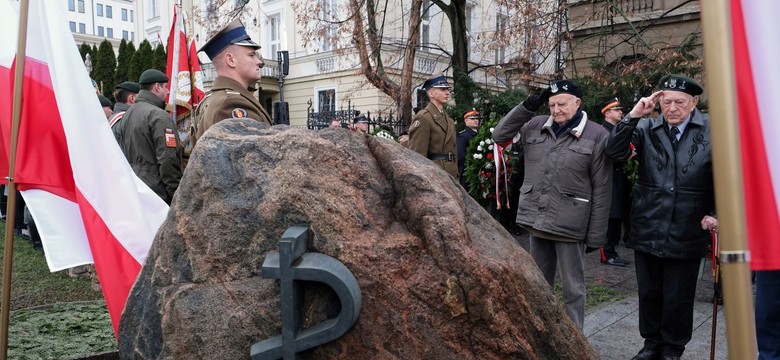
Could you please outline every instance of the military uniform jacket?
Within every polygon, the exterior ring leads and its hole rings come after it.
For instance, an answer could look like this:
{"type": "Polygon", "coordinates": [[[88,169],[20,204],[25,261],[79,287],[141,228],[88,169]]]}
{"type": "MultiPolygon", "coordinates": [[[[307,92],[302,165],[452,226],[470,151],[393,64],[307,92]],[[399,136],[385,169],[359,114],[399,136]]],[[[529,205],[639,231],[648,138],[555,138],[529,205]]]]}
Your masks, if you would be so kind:
{"type": "Polygon", "coordinates": [[[409,132],[409,141],[407,145],[410,149],[415,151],[426,157],[430,158],[432,154],[451,155],[452,160],[432,160],[436,163],[444,170],[457,179],[458,175],[456,136],[456,130],[454,122],[448,116],[445,112],[438,110],[434,104],[429,103],[426,108],[420,111],[413,117],[409,132]]]}
{"type": "Polygon", "coordinates": [[[633,192],[629,245],[640,251],[660,257],[689,259],[705,257],[710,241],[710,234],[701,228],[701,221],[705,215],[715,215],[715,210],[709,118],[696,109],[679,140],[677,152],[673,150],[667,125],[662,116],[656,119],[631,119],[628,115],[618,123],[609,138],[606,150],[608,156],[619,161],[627,159],[630,152],[629,143],[635,144],[639,166],[637,183],[633,192]]]}
{"type": "Polygon", "coordinates": [[[196,110],[195,119],[194,140],[197,141],[209,127],[223,120],[233,118],[248,118],[273,125],[271,117],[249,90],[234,80],[230,78],[222,76],[218,76],[215,80],[211,89],[196,110]]]}
{"type": "Polygon", "coordinates": [[[612,165],[603,151],[609,134],[600,124],[587,120],[586,113],[575,128],[556,137],[551,127],[553,120],[549,115],[536,115],[520,104],[508,113],[493,130],[493,140],[498,143],[510,140],[520,131],[523,146],[525,166],[525,178],[520,189],[517,218],[517,223],[536,236],[559,241],[582,242],[591,247],[602,247],[605,242],[611,199],[612,165]]]}
{"type": "Polygon", "coordinates": [[[113,133],[117,142],[121,145],[121,135],[120,131],[121,127],[119,125],[124,117],[125,114],[118,114],[121,112],[126,112],[130,106],[126,104],[122,103],[116,103],[113,108],[114,114],[111,118],[112,119],[117,116],[120,117],[116,121],[111,127],[113,133]]]}
{"type": "Polygon", "coordinates": [[[171,115],[164,111],[164,101],[154,94],[147,90],[141,90],[134,105],[127,111],[123,119],[117,126],[121,126],[122,140],[121,148],[136,175],[169,205],[181,179],[181,157],[178,145],[178,138],[171,115]]]}

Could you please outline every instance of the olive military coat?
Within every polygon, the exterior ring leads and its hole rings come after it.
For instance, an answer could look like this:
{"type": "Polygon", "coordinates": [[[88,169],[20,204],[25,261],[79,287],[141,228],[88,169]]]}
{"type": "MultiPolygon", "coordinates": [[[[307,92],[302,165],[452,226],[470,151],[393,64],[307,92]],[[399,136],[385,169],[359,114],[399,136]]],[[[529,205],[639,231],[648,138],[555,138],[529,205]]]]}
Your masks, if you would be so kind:
{"type": "Polygon", "coordinates": [[[206,130],[218,122],[226,119],[235,118],[248,118],[273,125],[270,115],[248,89],[244,87],[236,81],[230,78],[222,76],[218,76],[214,82],[212,88],[200,104],[196,110],[195,117],[195,124],[193,144],[201,137],[206,130]]]}
{"type": "Polygon", "coordinates": [[[457,148],[456,137],[457,133],[453,120],[449,118],[446,112],[439,111],[434,104],[429,103],[426,108],[420,111],[413,117],[409,132],[409,140],[407,147],[430,159],[439,155],[451,155],[449,160],[432,160],[453,177],[458,179],[457,148]]]}

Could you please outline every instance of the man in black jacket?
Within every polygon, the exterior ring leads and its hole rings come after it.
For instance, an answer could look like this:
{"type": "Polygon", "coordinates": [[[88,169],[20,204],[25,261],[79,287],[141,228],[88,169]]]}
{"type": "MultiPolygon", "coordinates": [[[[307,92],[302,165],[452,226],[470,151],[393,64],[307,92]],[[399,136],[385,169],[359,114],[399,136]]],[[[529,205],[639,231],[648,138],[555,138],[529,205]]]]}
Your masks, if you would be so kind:
{"type": "Polygon", "coordinates": [[[477,135],[480,121],[479,114],[476,109],[470,109],[464,113],[463,117],[465,126],[463,130],[459,132],[456,138],[458,167],[458,173],[461,185],[466,189],[468,189],[464,173],[466,158],[466,152],[471,140],[477,135]]]}
{"type": "MultiPolygon", "coordinates": [[[[607,239],[605,244],[600,250],[600,262],[607,265],[624,267],[628,266],[629,262],[620,258],[616,248],[622,236],[623,220],[627,217],[630,206],[629,202],[631,186],[627,174],[624,172],[625,162],[614,161],[613,163],[612,180],[612,195],[607,232],[607,239]]],[[[602,124],[607,131],[611,133],[618,122],[622,119],[623,115],[622,107],[618,98],[612,98],[607,100],[602,104],[601,111],[604,117],[604,123],[602,124]]]]}
{"type": "Polygon", "coordinates": [[[700,259],[706,255],[710,241],[710,231],[718,231],[718,222],[714,216],[715,212],[709,117],[695,108],[703,89],[692,79],[681,75],[668,75],[661,79],[658,91],[640,100],[610,135],[606,149],[607,156],[616,161],[625,161],[631,152],[630,143],[635,146],[639,164],[638,180],[633,197],[629,246],[634,247],[639,299],[639,331],[645,340],[643,349],[632,359],[638,360],[663,359],[679,359],[692,336],[693,308],[700,259]],[[656,119],[643,118],[651,113],[656,103],[660,103],[662,115],[656,119]]]}

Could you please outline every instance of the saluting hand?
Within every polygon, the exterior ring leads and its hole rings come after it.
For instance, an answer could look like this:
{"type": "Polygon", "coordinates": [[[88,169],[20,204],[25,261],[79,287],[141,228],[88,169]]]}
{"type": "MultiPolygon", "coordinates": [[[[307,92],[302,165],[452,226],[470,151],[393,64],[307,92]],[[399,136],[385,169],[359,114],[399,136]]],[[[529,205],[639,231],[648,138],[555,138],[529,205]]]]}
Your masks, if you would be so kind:
{"type": "Polygon", "coordinates": [[[659,90],[650,95],[651,96],[641,98],[630,112],[629,114],[631,118],[640,118],[651,113],[655,107],[656,104],[660,99],[663,95],[664,91],[663,90],[659,90]]]}

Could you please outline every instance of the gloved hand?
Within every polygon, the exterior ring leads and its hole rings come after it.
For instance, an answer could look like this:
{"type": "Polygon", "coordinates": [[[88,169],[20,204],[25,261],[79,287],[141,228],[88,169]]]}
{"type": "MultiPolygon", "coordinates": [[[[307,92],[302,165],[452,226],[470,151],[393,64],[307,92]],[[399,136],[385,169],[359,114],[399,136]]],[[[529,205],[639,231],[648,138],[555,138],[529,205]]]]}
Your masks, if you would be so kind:
{"type": "Polygon", "coordinates": [[[544,104],[548,102],[550,96],[550,92],[549,87],[540,93],[530,95],[527,99],[523,101],[523,106],[528,110],[534,112],[540,107],[544,104]]]}

